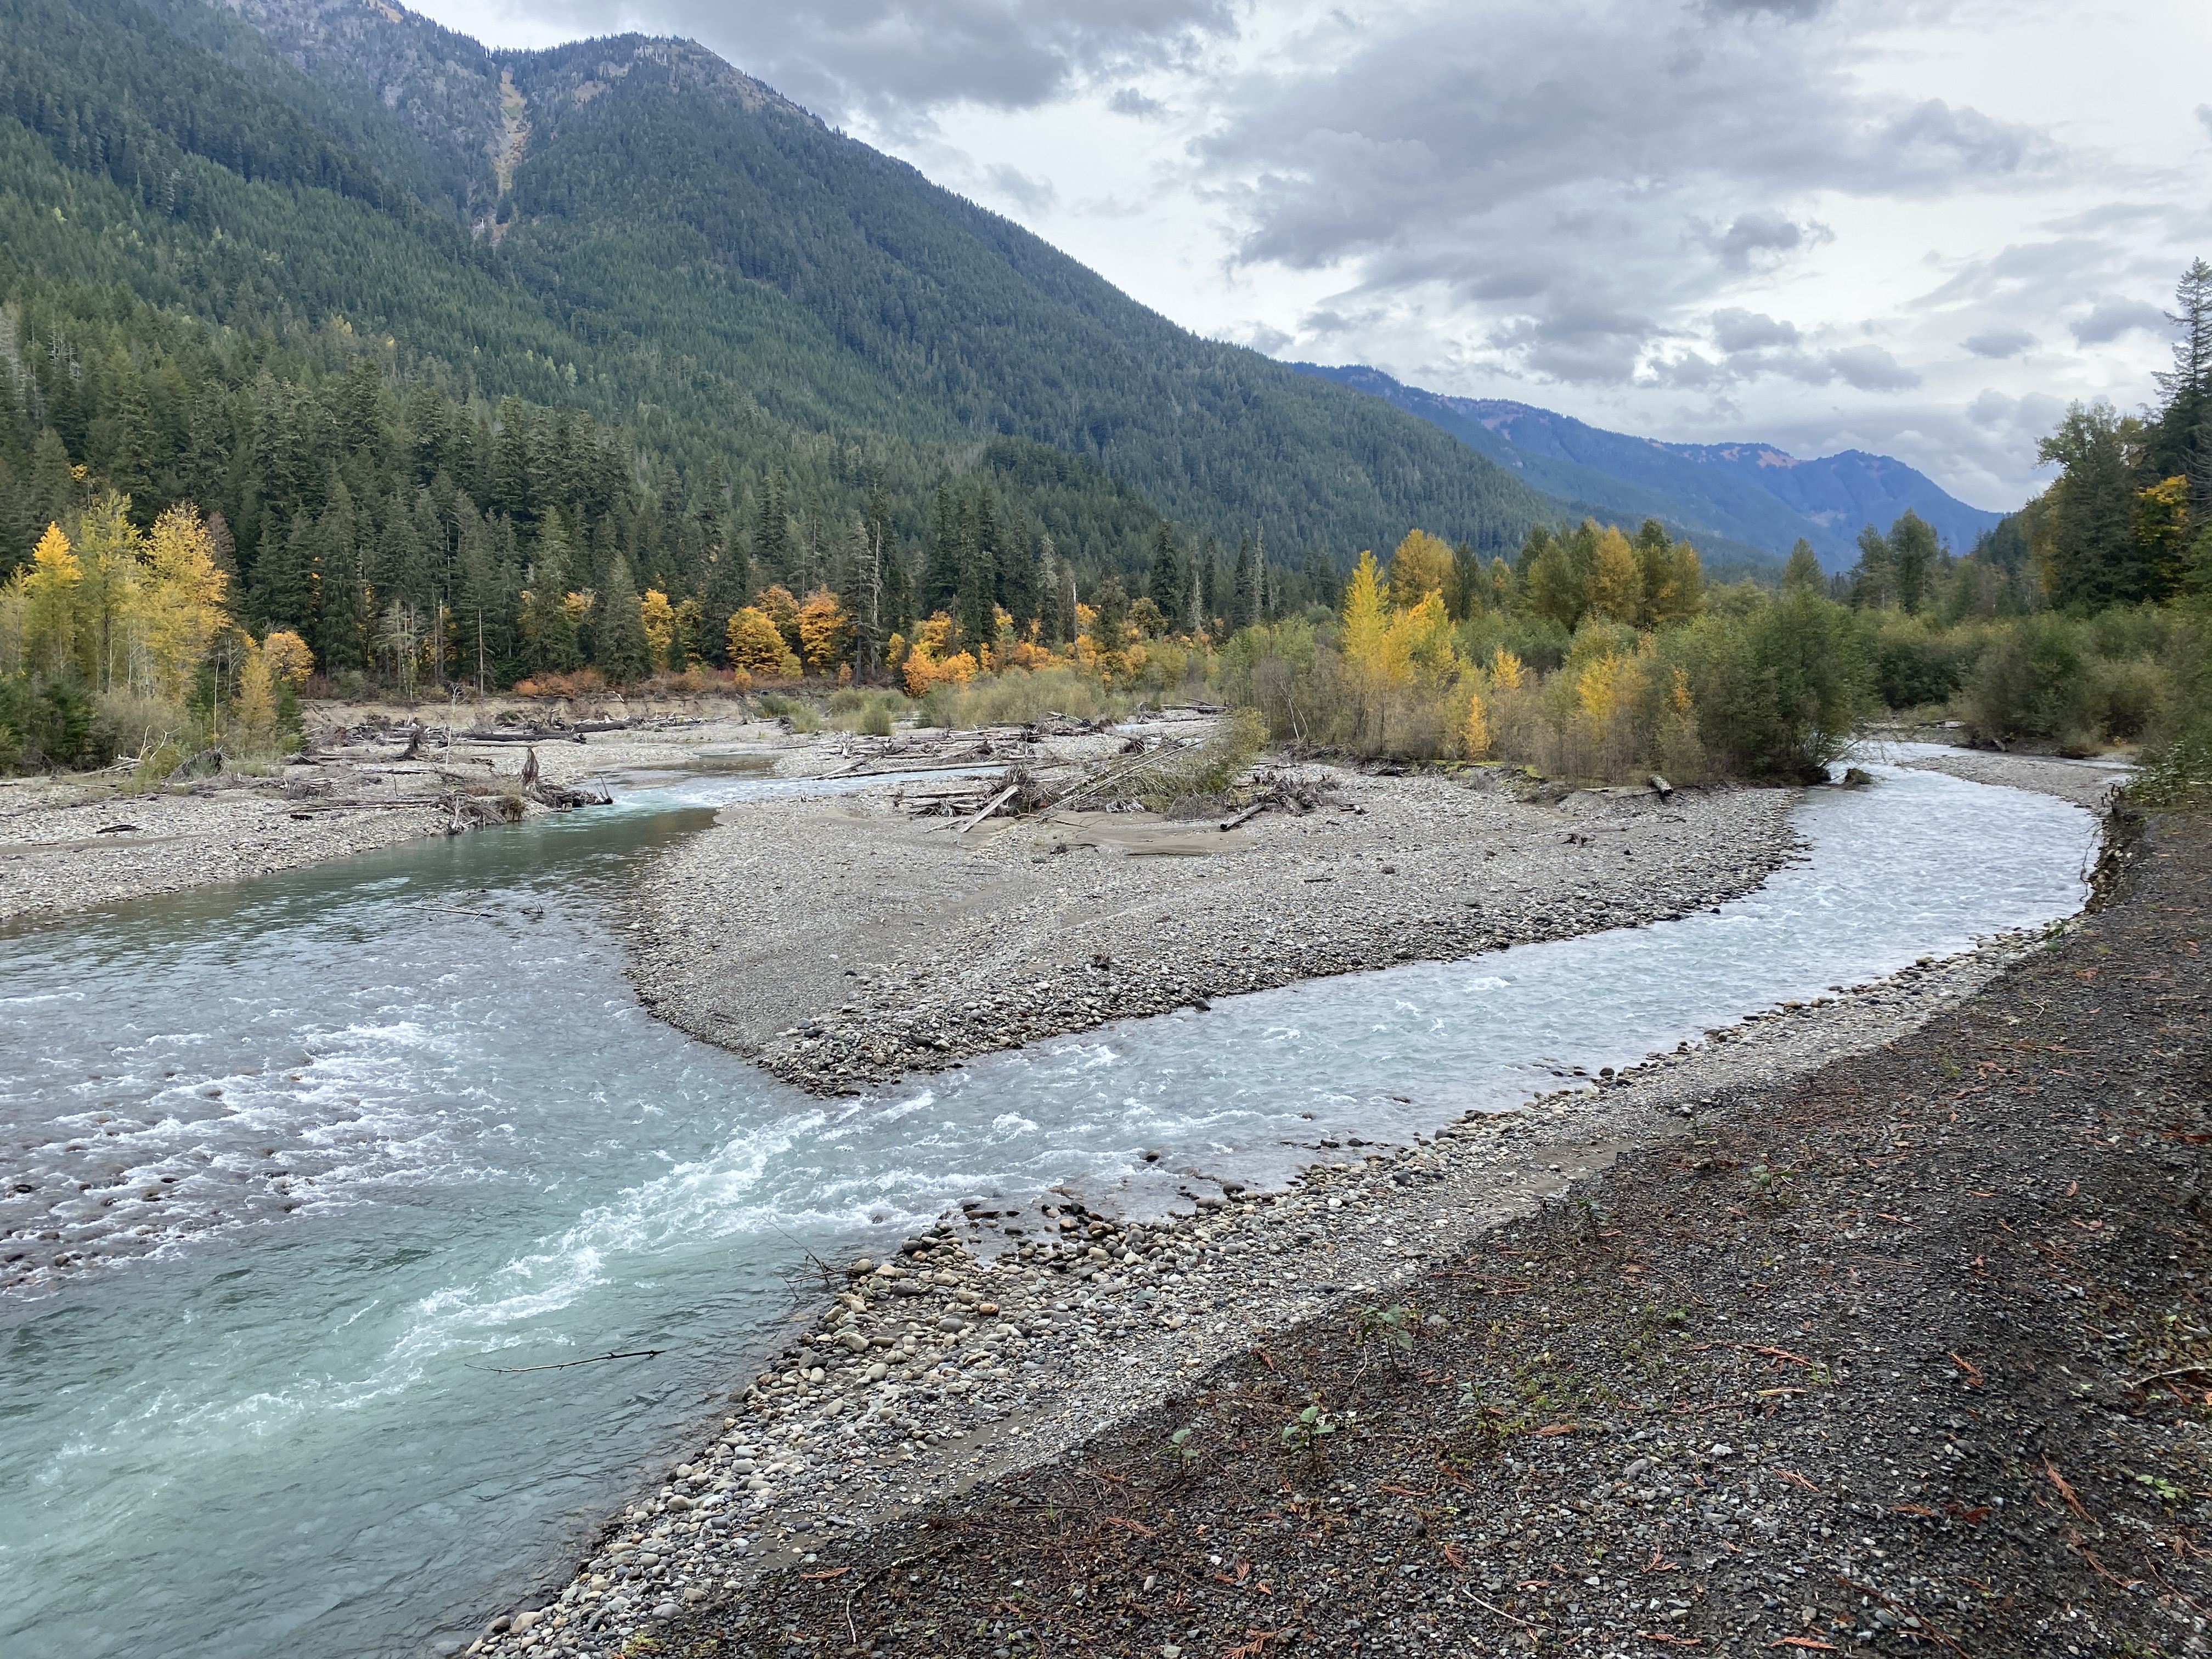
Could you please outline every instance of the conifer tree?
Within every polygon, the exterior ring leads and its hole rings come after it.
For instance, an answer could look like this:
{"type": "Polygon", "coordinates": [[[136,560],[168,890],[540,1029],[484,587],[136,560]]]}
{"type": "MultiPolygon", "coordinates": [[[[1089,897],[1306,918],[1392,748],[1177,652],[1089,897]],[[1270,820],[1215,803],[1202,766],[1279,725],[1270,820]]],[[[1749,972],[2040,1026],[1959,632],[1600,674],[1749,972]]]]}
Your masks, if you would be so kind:
{"type": "Polygon", "coordinates": [[[780,468],[770,467],[763,477],[753,533],[751,556],[753,579],[762,585],[787,584],[793,578],[792,561],[793,549],[784,475],[780,468]]]}
{"type": "Polygon", "coordinates": [[[1175,618],[1187,609],[1182,554],[1171,526],[1164,520],[1156,531],[1145,591],[1164,617],[1175,618]]]}
{"type": "Polygon", "coordinates": [[[2147,441],[2148,470],[2154,478],[2179,476],[2186,478],[2192,518],[2199,526],[2212,523],[2212,265],[2199,257],[2183,274],[2176,290],[2177,311],[2166,314],[2180,335],[2172,349],[2172,368],[2153,376],[2163,395],[2163,403],[2147,441]]]}
{"type": "Polygon", "coordinates": [[[1934,528],[1909,507],[1892,526],[1887,538],[1897,606],[1907,614],[1916,614],[1924,606],[1942,553],[1934,528]]]}
{"type": "Polygon", "coordinates": [[[986,486],[969,500],[963,513],[963,562],[955,615],[963,647],[975,653],[996,638],[996,591],[999,566],[998,530],[992,494],[986,486]]]}
{"type": "Polygon", "coordinates": [[[597,629],[596,665],[611,684],[626,686],[647,677],[653,665],[639,600],[626,559],[617,553],[613,558],[596,607],[600,617],[597,629]]]}
{"type": "Polygon", "coordinates": [[[1861,556],[1850,574],[1850,583],[1852,605],[1867,609],[1886,608],[1893,603],[1897,587],[1892,566],[1892,553],[1888,541],[1871,523],[1863,527],[1856,541],[1861,556]]]}
{"type": "Polygon", "coordinates": [[[328,674],[367,667],[368,604],[357,528],[351,495],[343,478],[334,475],[327,495],[327,504],[316,528],[314,565],[317,597],[314,644],[316,659],[328,674]]]}
{"type": "Polygon", "coordinates": [[[316,537],[314,526],[304,509],[295,512],[287,532],[265,547],[254,568],[251,595],[252,607],[265,628],[285,628],[307,638],[317,635],[314,613],[316,537]]]}
{"type": "Polygon", "coordinates": [[[1253,540],[1249,535],[1241,536],[1237,551],[1232,612],[1229,619],[1232,626],[1241,628],[1260,622],[1261,611],[1259,589],[1258,568],[1253,540]]]}
{"type": "Polygon", "coordinates": [[[1782,585],[1785,592],[1805,590],[1821,592],[1826,586],[1826,578],[1814,550],[1808,540],[1801,537],[1794,544],[1784,568],[1782,585]]]}
{"type": "Polygon", "coordinates": [[[956,608],[961,590],[963,563],[960,514],[949,484],[939,483],[934,495],[933,527],[918,596],[917,619],[956,608]]]}

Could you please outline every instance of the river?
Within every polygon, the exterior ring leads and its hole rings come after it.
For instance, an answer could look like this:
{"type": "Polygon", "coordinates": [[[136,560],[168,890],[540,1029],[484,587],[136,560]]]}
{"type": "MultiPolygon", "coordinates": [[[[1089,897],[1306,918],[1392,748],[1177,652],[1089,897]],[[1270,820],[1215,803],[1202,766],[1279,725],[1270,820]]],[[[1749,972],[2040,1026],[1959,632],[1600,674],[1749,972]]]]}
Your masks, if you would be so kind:
{"type": "Polygon", "coordinates": [[[416,1655],[472,1637],[484,1615],[561,1565],[653,1455],[711,1409],[794,1305],[796,1267],[915,1226],[968,1192],[1025,1194],[1061,1180],[1142,1205],[1166,1200],[1140,1152],[1164,1145],[1231,1180],[1283,1175],[1322,1137],[1402,1138],[1556,1085],[1559,1073],[1623,1065],[1746,1014],[2078,909],[2095,821],[2049,798],[1882,766],[1875,788],[1810,793],[1799,817],[1814,853],[1744,900],[1674,922],[1287,988],[999,1056],[858,1101],[813,1101],[650,1019],[629,995],[609,915],[639,863],[707,821],[709,808],[796,786],[729,776],[623,793],[613,809],[392,849],[303,872],[117,908],[9,936],[0,991],[0,1150],[21,1194],[61,1199],[54,1249],[118,1257],[0,1298],[0,1648],[14,1657],[416,1655]],[[659,1355],[553,1371],[515,1371],[613,1349],[659,1355]]]}

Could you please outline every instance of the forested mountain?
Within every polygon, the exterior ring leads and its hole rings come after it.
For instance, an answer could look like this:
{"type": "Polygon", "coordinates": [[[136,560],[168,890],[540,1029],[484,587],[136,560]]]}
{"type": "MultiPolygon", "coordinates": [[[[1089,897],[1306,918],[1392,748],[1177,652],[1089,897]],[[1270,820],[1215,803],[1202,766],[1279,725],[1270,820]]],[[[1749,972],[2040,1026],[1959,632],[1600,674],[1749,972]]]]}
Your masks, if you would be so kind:
{"type": "Polygon", "coordinates": [[[441,378],[454,392],[575,405],[629,431],[690,478],[713,462],[740,489],[799,434],[878,434],[914,453],[917,474],[940,470],[995,435],[1025,437],[1098,462],[1195,536],[1230,540],[1256,527],[1288,563],[1318,551],[1340,562],[1418,524],[1487,549],[1513,543],[1551,504],[1419,422],[1173,326],[1028,234],[837,133],[693,45],[626,36],[538,53],[495,54],[395,7],[303,0],[245,0],[233,11],[179,0],[6,0],[5,82],[15,118],[0,150],[9,189],[7,249],[27,272],[121,285],[144,300],[251,332],[348,325],[385,348],[395,374],[441,378]],[[120,189],[122,200],[94,191],[85,225],[64,204],[94,179],[120,189]]]}
{"type": "Polygon", "coordinates": [[[1408,386],[1370,367],[1297,365],[1306,374],[1366,391],[1430,422],[1515,471],[1535,488],[1599,519],[1656,516],[1676,532],[1721,550],[1781,557],[1802,536],[1831,573],[1848,568],[1857,556],[1856,538],[1866,526],[1887,526],[1908,510],[1915,513],[1957,552],[1964,553],[2002,516],[1959,501],[1920,472],[1892,458],[1854,450],[1805,460],[1767,444],[1683,445],[1609,432],[1555,412],[1508,400],[1457,398],[1408,386]]]}

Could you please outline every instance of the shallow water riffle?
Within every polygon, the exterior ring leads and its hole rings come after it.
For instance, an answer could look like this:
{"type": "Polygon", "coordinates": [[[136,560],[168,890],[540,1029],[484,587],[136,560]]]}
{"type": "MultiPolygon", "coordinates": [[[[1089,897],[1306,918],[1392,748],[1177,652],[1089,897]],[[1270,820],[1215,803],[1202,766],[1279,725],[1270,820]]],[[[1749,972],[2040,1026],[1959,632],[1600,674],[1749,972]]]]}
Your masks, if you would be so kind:
{"type": "Polygon", "coordinates": [[[696,809],[792,788],[763,781],[699,780],[599,812],[390,850],[313,871],[133,905],[10,936],[0,999],[0,1146],[9,1168],[16,1274],[63,1253],[125,1258],[25,1285],[0,1304],[1,1648],[12,1656],[405,1654],[475,1629],[574,1547],[651,1455],[711,1410],[791,1310],[802,1261],[912,1228],[967,1193],[1027,1194],[1062,1180],[1144,1209],[1206,1177],[1258,1182],[1310,1159],[1322,1139],[1390,1140],[1638,1057],[1783,999],[1810,995],[2077,908],[2094,822],[2048,799],[1887,768],[1873,790],[1814,792],[1800,815],[1814,851],[1747,900],[1673,923],[1267,992],[995,1058],[856,1101],[815,1102],[647,1018],[629,994],[609,920],[638,862],[705,820],[696,809]],[[631,1349],[659,1353],[558,1370],[520,1370],[631,1349]]]}

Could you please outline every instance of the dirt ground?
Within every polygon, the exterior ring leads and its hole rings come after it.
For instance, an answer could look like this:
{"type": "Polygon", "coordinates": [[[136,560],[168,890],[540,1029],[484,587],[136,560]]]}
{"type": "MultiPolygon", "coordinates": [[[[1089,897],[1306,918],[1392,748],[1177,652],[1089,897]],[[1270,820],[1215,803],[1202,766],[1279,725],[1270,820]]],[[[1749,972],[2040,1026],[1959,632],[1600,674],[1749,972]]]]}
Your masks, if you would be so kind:
{"type": "Polygon", "coordinates": [[[1687,1135],[1630,1154],[1370,1307],[1346,1302],[1231,1358],[1163,1404],[1060,1458],[975,1488],[915,1520],[865,1533],[663,1628],[653,1651],[668,1655],[1083,1654],[1267,1659],[1277,1654],[1932,1652],[1970,1656],[2203,1653],[2212,1497],[2212,1334],[2203,1299],[2212,1226],[2202,1178],[2212,1133],[2212,980],[2203,956],[2212,832],[2201,820],[2161,820],[2108,861],[2105,903],[2065,937],[1905,1038],[1778,1088],[1726,1090],[1687,1135]]]}

